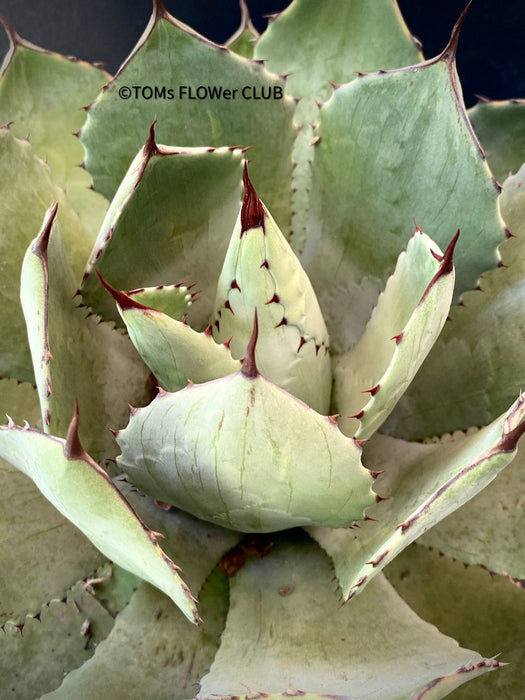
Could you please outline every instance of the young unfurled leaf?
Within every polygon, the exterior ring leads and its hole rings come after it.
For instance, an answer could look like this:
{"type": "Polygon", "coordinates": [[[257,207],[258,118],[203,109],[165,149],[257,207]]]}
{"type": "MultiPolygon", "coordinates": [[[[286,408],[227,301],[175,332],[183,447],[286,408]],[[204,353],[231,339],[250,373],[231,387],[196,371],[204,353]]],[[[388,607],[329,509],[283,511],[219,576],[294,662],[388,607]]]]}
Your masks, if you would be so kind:
{"type": "Polygon", "coordinates": [[[395,272],[388,281],[362,337],[355,347],[337,357],[334,370],[335,382],[334,404],[342,416],[341,425],[343,431],[360,439],[369,437],[381,426],[414,377],[437,338],[446,320],[454,288],[454,272],[452,257],[458,234],[450,243],[445,254],[418,228],[409,243],[406,253],[401,253],[395,272]],[[358,419],[360,424],[357,430],[353,429],[358,419]],[[363,398],[369,392],[369,399],[363,398]]]}
{"type": "Polygon", "coordinates": [[[240,369],[240,362],[232,358],[228,347],[215,344],[210,332],[197,333],[188,325],[161,312],[138,303],[135,294],[118,292],[100,277],[103,284],[114,297],[131,339],[138,352],[155,375],[160,387],[167,391],[173,392],[183,388],[189,382],[201,383],[227,375],[240,369]]]}
{"type": "Polygon", "coordinates": [[[331,388],[331,376],[328,333],[312,286],[300,263],[270,214],[255,192],[245,165],[244,178],[244,201],[228,249],[218,284],[212,328],[213,335],[217,342],[229,342],[233,358],[240,359],[244,356],[252,333],[254,313],[257,309],[259,333],[256,354],[257,366],[262,375],[306,403],[320,413],[328,413],[331,388]]]}

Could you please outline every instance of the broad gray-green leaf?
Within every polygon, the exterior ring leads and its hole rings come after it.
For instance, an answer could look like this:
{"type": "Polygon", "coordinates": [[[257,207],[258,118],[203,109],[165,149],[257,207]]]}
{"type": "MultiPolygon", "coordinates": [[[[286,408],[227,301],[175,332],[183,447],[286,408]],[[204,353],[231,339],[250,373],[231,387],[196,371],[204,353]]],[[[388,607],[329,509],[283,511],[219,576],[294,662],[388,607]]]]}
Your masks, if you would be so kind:
{"type": "Polygon", "coordinates": [[[94,100],[100,89],[110,78],[109,74],[95,66],[42,49],[26,41],[10,28],[6,26],[11,42],[11,48],[4,64],[0,78],[0,124],[12,123],[13,134],[19,138],[28,138],[35,153],[48,164],[53,181],[67,193],[68,199],[91,236],[95,237],[107,207],[107,202],[101,195],[90,189],[91,179],[88,173],[79,167],[84,158],[84,151],[75,134],[85,122],[86,116],[82,108],[94,100]]]}
{"type": "Polygon", "coordinates": [[[523,341],[525,321],[523,312],[525,301],[525,164],[517,174],[504,183],[501,201],[503,215],[515,237],[511,238],[500,248],[503,262],[506,266],[482,275],[480,290],[465,294],[464,305],[451,309],[451,319],[411,386],[384,427],[388,433],[409,439],[419,439],[487,423],[504,410],[525,385],[525,345],[523,341]]]}
{"type": "Polygon", "coordinates": [[[280,537],[268,556],[248,562],[231,580],[231,604],[220,648],[208,674],[202,680],[198,700],[225,700],[233,696],[242,700],[259,697],[299,697],[381,700],[401,700],[442,697],[470,677],[497,667],[498,662],[482,658],[474,652],[459,648],[455,641],[440,634],[437,629],[418,618],[398,596],[383,577],[379,577],[360,598],[341,609],[331,583],[332,572],[329,562],[316,545],[297,532],[296,537],[280,537]],[[442,676],[455,679],[445,693],[424,695],[421,691],[442,676]]]}
{"type": "Polygon", "coordinates": [[[508,575],[519,580],[525,580],[525,559],[523,555],[525,544],[525,450],[520,449],[513,461],[497,478],[475,497],[423,535],[418,542],[432,547],[467,564],[481,564],[491,571],[508,575]]]}
{"type": "Polygon", "coordinates": [[[335,358],[334,404],[341,415],[340,428],[348,435],[354,435],[358,438],[368,438],[380,427],[410,383],[439,335],[448,314],[454,286],[454,273],[452,255],[457,236],[452,240],[445,254],[418,228],[409,242],[406,253],[400,254],[394,274],[390,277],[359,343],[349,351],[335,358]],[[369,392],[372,396],[367,400],[362,395],[369,392]]]}
{"type": "Polygon", "coordinates": [[[53,600],[41,608],[37,615],[25,617],[21,624],[6,622],[0,632],[0,674],[4,696],[17,700],[40,697],[44,693],[59,686],[65,673],[79,666],[93,655],[95,647],[107,636],[113,625],[113,617],[78,583],[67,595],[67,601],[53,600]],[[38,662],[45,657],[45,663],[38,662]]]}
{"type": "Polygon", "coordinates": [[[244,201],[228,249],[218,283],[212,328],[214,339],[219,343],[229,342],[233,358],[241,359],[245,356],[252,332],[255,312],[257,312],[259,333],[256,351],[257,366],[262,375],[306,403],[320,413],[329,413],[331,378],[328,335],[314,290],[299,261],[269,212],[259,199],[251,183],[245,165],[244,178],[244,201]]]}
{"type": "Polygon", "coordinates": [[[332,83],[347,83],[356,77],[357,72],[400,67],[418,63],[422,57],[403,22],[397,4],[389,0],[376,0],[372,3],[361,0],[332,0],[328,3],[311,0],[296,0],[272,21],[256,45],[255,58],[264,59],[269,70],[287,75],[285,93],[300,99],[294,117],[301,126],[294,148],[292,239],[295,249],[299,251],[304,243],[304,229],[308,204],[308,194],[311,183],[311,161],[313,157],[312,136],[312,125],[319,121],[319,104],[328,100],[333,90],[332,83]]]}
{"type": "Polygon", "coordinates": [[[199,304],[192,305],[189,316],[194,324],[203,327],[207,325],[213,307],[215,284],[239,208],[242,150],[229,148],[211,149],[207,148],[181,149],[157,145],[152,127],[147,141],[136,156],[111,204],[88,262],[82,289],[84,302],[106,318],[122,323],[111,299],[103,290],[95,274],[95,269],[116,289],[126,289],[170,283],[197,283],[200,294],[199,304]]]}
{"type": "MultiPolygon", "coordinates": [[[[102,560],[102,556],[77,529],[58,512],[26,477],[5,461],[0,459],[0,519],[2,526],[0,541],[0,626],[8,619],[20,623],[27,614],[36,614],[42,605],[54,598],[63,599],[67,591],[78,579],[91,574],[102,560]]],[[[0,416],[8,412],[10,417],[21,425],[25,419],[34,425],[40,424],[40,411],[37,392],[31,385],[18,384],[15,380],[0,380],[0,416]]]]}
{"type": "Polygon", "coordinates": [[[245,0],[240,0],[241,17],[241,21],[239,26],[235,33],[225,42],[225,46],[235,53],[249,59],[253,58],[255,45],[259,37],[259,33],[253,24],[250,16],[248,7],[245,0]]]}
{"type": "Polygon", "coordinates": [[[390,564],[385,573],[398,592],[417,614],[437,626],[445,634],[453,636],[463,645],[479,649],[482,654],[492,654],[496,651],[501,653],[498,659],[509,664],[506,668],[483,679],[468,683],[454,693],[453,700],[491,700],[507,698],[512,699],[521,697],[525,681],[525,647],[523,631],[525,622],[525,591],[504,577],[491,575],[485,569],[475,566],[466,567],[461,563],[414,543],[390,564]]]}
{"type": "Polygon", "coordinates": [[[216,571],[202,589],[200,609],[205,617],[205,630],[189,628],[169,600],[158,591],[145,584],[135,593],[127,608],[119,615],[112,631],[106,640],[99,645],[95,654],[88,662],[68,675],[58,690],[43,697],[42,700],[69,700],[76,697],[85,700],[99,700],[103,697],[110,697],[114,700],[130,700],[150,698],[157,700],[187,700],[194,694],[198,680],[211,664],[224,626],[228,602],[228,583],[225,576],[216,571]]]}
{"type": "Polygon", "coordinates": [[[110,562],[105,561],[83,584],[88,591],[95,595],[97,600],[114,616],[123,610],[129,602],[133,594],[142,582],[142,579],[119,566],[110,562]]]}
{"type": "Polygon", "coordinates": [[[475,106],[468,110],[468,116],[485,152],[490,169],[499,182],[503,182],[511,173],[517,173],[525,159],[525,100],[514,99],[502,101],[479,101],[475,106]]]}
{"type": "Polygon", "coordinates": [[[127,428],[118,434],[117,440],[122,450],[118,463],[135,485],[153,497],[173,504],[199,517],[232,529],[248,532],[264,532],[316,523],[331,526],[346,526],[364,517],[364,509],[375,501],[371,488],[372,477],[361,465],[359,444],[341,433],[331,418],[320,415],[261,376],[246,376],[246,361],[242,371],[205,384],[192,385],[174,394],[162,393],[146,408],[135,411],[127,428]]]}
{"type": "Polygon", "coordinates": [[[318,294],[333,346],[339,351],[357,342],[375,300],[374,286],[382,286],[393,267],[406,234],[415,218],[428,235],[444,249],[453,231],[462,230],[455,256],[456,278],[455,301],[465,290],[475,288],[480,274],[498,263],[497,247],[504,238],[504,226],[498,207],[499,187],[488,170],[465,113],[455,67],[454,57],[459,26],[455,29],[450,44],[439,57],[418,66],[367,75],[337,90],[322,110],[313,164],[312,201],[302,262],[318,294]]]}
{"type": "Polygon", "coordinates": [[[63,192],[54,184],[48,167],[36,157],[29,143],[15,138],[8,127],[2,127],[0,131],[0,199],[2,203],[0,210],[0,325],[10,331],[2,333],[0,340],[0,376],[17,379],[21,381],[35,382],[24,321],[20,304],[20,270],[25,251],[39,229],[46,209],[53,200],[60,201],[60,220],[69,261],[76,275],[80,276],[91,245],[78,218],[66,201],[63,192]]]}
{"type": "Polygon", "coordinates": [[[55,205],[47,212],[41,232],[28,249],[23,263],[21,297],[27,325],[45,431],[63,438],[66,434],[74,400],[78,399],[85,417],[82,436],[90,452],[98,459],[114,457],[117,448],[107,426],[117,428],[126,423],[129,413],[128,402],[146,402],[148,398],[148,371],[136,353],[128,339],[107,325],[100,324],[93,318],[86,318],[86,310],[76,308],[73,298],[76,287],[61,243],[60,232],[55,220],[57,210],[55,205]]]}
{"type": "Polygon", "coordinates": [[[203,383],[240,370],[240,362],[232,358],[229,347],[215,343],[210,331],[199,333],[193,330],[190,326],[163,313],[135,301],[136,295],[128,294],[115,290],[107,282],[100,280],[114,298],[134,346],[153,373],[161,388],[174,393],[186,386],[188,382],[203,383]]]}
{"type": "Polygon", "coordinates": [[[157,544],[157,533],[149,529],[140,519],[106,474],[83,449],[78,438],[78,413],[72,420],[66,441],[28,428],[20,428],[13,423],[0,428],[0,455],[33,480],[45,497],[66,517],[84,533],[105,556],[163,590],[192,622],[197,623],[199,619],[194,600],[189,590],[177,573],[177,568],[157,544]]]}
{"type": "Polygon", "coordinates": [[[289,226],[291,199],[291,151],[296,131],[292,121],[295,106],[292,100],[284,97],[284,81],[266,71],[261,64],[236,55],[224,47],[212,43],[175,19],[158,3],[149,24],[140,40],[113,80],[90,108],[87,122],[82,130],[81,139],[87,151],[86,165],[94,177],[95,187],[109,198],[113,197],[133,158],[143,143],[144,136],[153,120],[157,119],[159,142],[181,146],[252,146],[254,183],[285,231],[289,226]],[[166,94],[156,96],[148,86],[162,85],[167,87],[166,94]]]}
{"type": "Polygon", "coordinates": [[[345,83],[354,79],[358,71],[372,71],[380,69],[397,68],[419,62],[422,57],[401,17],[397,3],[387,0],[380,0],[371,4],[363,0],[334,0],[329,3],[320,3],[313,0],[296,0],[272,21],[257,43],[256,58],[265,59],[268,69],[276,73],[287,75],[286,92],[298,98],[309,97],[322,102],[326,101],[332,94],[330,83],[345,83]]]}
{"type": "Polygon", "coordinates": [[[376,519],[361,524],[358,530],[329,530],[325,528],[309,528],[310,533],[332,557],[345,600],[353,597],[365,587],[368,581],[401,551],[424,532],[458,508],[488,485],[514,458],[518,439],[525,430],[525,398],[520,397],[510,409],[491,424],[471,435],[462,435],[453,441],[437,445],[410,443],[379,435],[367,444],[366,463],[387,471],[378,477],[375,486],[376,491],[388,500],[368,510],[366,515],[376,519]]]}

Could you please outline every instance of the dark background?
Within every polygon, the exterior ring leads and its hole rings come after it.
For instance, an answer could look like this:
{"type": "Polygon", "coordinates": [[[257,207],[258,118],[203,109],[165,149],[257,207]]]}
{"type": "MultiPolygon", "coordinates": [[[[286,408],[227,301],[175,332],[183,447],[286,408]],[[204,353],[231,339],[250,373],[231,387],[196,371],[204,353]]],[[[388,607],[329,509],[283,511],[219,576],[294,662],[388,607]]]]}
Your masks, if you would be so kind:
{"type": "MultiPolygon", "coordinates": [[[[4,0],[0,0],[0,12],[24,38],[49,49],[86,60],[102,62],[112,74],[131,50],[146,26],[151,10],[151,0],[4,0]]],[[[525,0],[474,0],[464,25],[458,53],[458,67],[467,106],[474,104],[477,93],[493,99],[525,97],[525,0]]],[[[440,52],[445,45],[455,22],[466,4],[466,0],[397,0],[410,30],[422,41],[425,55],[428,59],[440,52]]],[[[238,0],[165,0],[167,10],[215,42],[223,42],[235,31],[239,22],[238,0]]],[[[252,18],[259,31],[263,31],[267,22],[265,15],[281,11],[289,4],[289,0],[248,0],[252,18]]],[[[0,28],[0,53],[5,53],[8,43],[0,28]]]]}

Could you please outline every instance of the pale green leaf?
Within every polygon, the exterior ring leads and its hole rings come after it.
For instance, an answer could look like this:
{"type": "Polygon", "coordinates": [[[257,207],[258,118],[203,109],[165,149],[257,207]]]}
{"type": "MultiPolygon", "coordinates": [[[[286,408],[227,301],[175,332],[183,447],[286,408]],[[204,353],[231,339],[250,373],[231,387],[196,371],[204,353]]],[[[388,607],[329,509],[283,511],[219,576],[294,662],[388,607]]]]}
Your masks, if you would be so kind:
{"type": "Polygon", "coordinates": [[[205,616],[205,629],[190,628],[167,598],[145,583],[138,589],[127,608],[119,615],[112,631],[106,640],[99,645],[93,657],[77,670],[69,673],[58,690],[42,697],[42,700],[69,700],[76,697],[85,700],[98,700],[102,697],[110,697],[114,700],[136,700],[150,698],[157,700],[187,700],[194,696],[199,678],[209,667],[216,651],[224,624],[228,602],[228,583],[224,576],[216,571],[202,589],[200,609],[205,616]]]}
{"type": "Polygon", "coordinates": [[[0,124],[12,123],[11,129],[16,137],[29,139],[35,154],[46,162],[49,167],[53,181],[67,193],[69,201],[80,217],[89,234],[94,238],[107,208],[107,202],[102,196],[90,189],[91,177],[79,167],[84,159],[84,151],[75,134],[84,124],[86,117],[83,107],[95,99],[100,89],[110,78],[105,71],[81,61],[44,50],[26,41],[8,27],[12,46],[0,78],[0,124]]]}
{"type": "Polygon", "coordinates": [[[525,580],[525,558],[523,554],[525,546],[525,449],[520,448],[512,463],[490,484],[475,497],[423,535],[418,542],[432,547],[467,564],[481,564],[493,572],[505,574],[519,580],[525,580]]]}
{"type": "Polygon", "coordinates": [[[358,71],[371,71],[381,69],[397,68],[419,62],[422,57],[402,19],[397,4],[389,0],[380,0],[371,4],[363,0],[334,0],[329,3],[320,3],[313,0],[296,0],[269,24],[256,46],[256,58],[265,59],[267,68],[275,73],[287,74],[286,93],[299,98],[308,96],[324,102],[332,95],[331,83],[345,83],[354,79],[358,71]]]}
{"type": "Polygon", "coordinates": [[[406,251],[399,256],[394,274],[390,277],[361,339],[351,350],[335,358],[334,377],[334,403],[341,416],[340,426],[345,434],[367,439],[381,425],[414,377],[443,327],[449,309],[454,283],[452,260],[453,241],[444,257],[436,245],[418,229],[410,240],[406,251]],[[369,391],[372,396],[364,398],[369,391]]]}
{"type": "Polygon", "coordinates": [[[209,333],[194,331],[190,326],[154,309],[139,305],[134,300],[136,295],[127,295],[112,289],[104,282],[117,301],[119,311],[124,321],[131,340],[140,355],[153,373],[160,387],[167,391],[174,392],[184,388],[188,382],[203,383],[232,373],[240,369],[240,362],[233,359],[227,346],[216,344],[209,333]]]}
{"type": "Polygon", "coordinates": [[[356,342],[370,313],[377,291],[393,268],[400,249],[414,220],[443,248],[459,227],[461,234],[455,256],[456,279],[455,300],[467,289],[475,288],[480,273],[498,263],[497,245],[504,239],[504,228],[498,205],[499,188],[489,171],[474,137],[463,106],[454,63],[452,44],[440,57],[415,67],[366,75],[337,90],[322,110],[315,149],[310,217],[302,262],[318,294],[333,346],[339,351],[356,342]]]}
{"type": "Polygon", "coordinates": [[[377,493],[390,499],[367,510],[367,516],[377,519],[361,524],[357,530],[329,530],[325,528],[310,528],[309,532],[332,557],[345,599],[353,597],[365,587],[367,582],[401,551],[423,533],[462,505],[482,490],[511,462],[516,453],[516,444],[525,427],[525,398],[520,398],[508,411],[491,424],[471,435],[462,434],[449,442],[437,445],[410,443],[377,434],[368,444],[365,463],[371,468],[387,470],[376,479],[374,487],[377,493]]]}
{"type": "Polygon", "coordinates": [[[499,182],[503,182],[511,173],[517,173],[525,159],[525,100],[514,100],[500,101],[480,101],[468,111],[469,118],[485,152],[490,169],[499,182]]]}
{"type": "Polygon", "coordinates": [[[83,663],[93,655],[95,647],[107,636],[113,625],[113,619],[100,603],[87,592],[80,583],[67,593],[67,599],[63,601],[53,600],[41,608],[37,615],[25,617],[20,624],[6,623],[0,633],[0,674],[4,696],[17,700],[26,700],[37,697],[59,686],[65,673],[83,663]]]}
{"type": "Polygon", "coordinates": [[[173,285],[160,285],[153,287],[143,288],[127,292],[128,296],[137,302],[161,312],[181,322],[186,315],[197,293],[191,292],[188,286],[177,283],[173,285]]]}
{"type": "Polygon", "coordinates": [[[291,196],[291,151],[296,131],[292,122],[294,102],[284,96],[284,81],[266,71],[259,63],[243,58],[205,39],[172,17],[158,4],[146,30],[123,67],[89,110],[87,122],[80,137],[87,151],[86,165],[94,177],[95,187],[109,198],[113,197],[133,158],[142,144],[149,125],[157,119],[158,142],[184,147],[193,146],[252,146],[254,183],[284,229],[289,227],[291,196]],[[139,89],[136,96],[133,86],[156,86],[168,87],[174,92],[157,97],[139,89]],[[231,91],[201,98],[208,88],[231,91]],[[128,99],[122,99],[123,89],[129,88],[128,99]]]}
{"type": "Polygon", "coordinates": [[[189,311],[190,321],[201,328],[207,325],[213,307],[216,280],[239,209],[242,152],[238,149],[212,149],[206,148],[186,149],[170,148],[156,144],[152,129],[149,139],[138,153],[111,204],[88,262],[82,289],[84,302],[106,318],[122,324],[113,302],[103,289],[95,274],[95,269],[116,289],[126,289],[170,283],[197,284],[200,295],[199,303],[193,304],[189,311]]]}
{"type": "Polygon", "coordinates": [[[525,591],[502,576],[495,576],[478,566],[466,567],[461,563],[429,550],[425,547],[415,544],[408,548],[386,568],[385,573],[398,592],[417,614],[437,626],[445,634],[453,636],[462,645],[478,649],[482,654],[502,653],[498,660],[511,664],[498,672],[463,686],[453,694],[454,700],[477,700],[513,699],[521,697],[525,681],[525,647],[523,631],[525,623],[525,591]]]}
{"type": "Polygon", "coordinates": [[[233,232],[218,283],[212,327],[213,338],[219,343],[228,342],[234,359],[242,359],[246,354],[253,328],[255,311],[258,319],[258,339],[255,354],[258,369],[262,375],[306,403],[318,412],[326,414],[329,410],[331,386],[331,375],[328,334],[314,290],[299,261],[270,214],[255,192],[245,169],[244,178],[245,189],[243,205],[233,232]]]}
{"type": "Polygon", "coordinates": [[[167,511],[159,506],[150,498],[138,492],[134,486],[119,477],[114,481],[117,487],[142,520],[163,536],[162,543],[163,550],[180,566],[185,580],[194,592],[198,592],[215,565],[227,552],[238,544],[242,537],[240,534],[217,526],[196,518],[186,512],[173,508],[167,511]]]}
{"type": "Polygon", "coordinates": [[[76,289],[61,241],[59,229],[55,221],[56,208],[51,208],[47,214],[41,232],[28,249],[23,265],[21,297],[28,330],[45,431],[63,438],[66,434],[74,402],[78,398],[85,419],[82,436],[90,452],[98,459],[114,457],[116,453],[116,446],[108,427],[117,428],[125,424],[129,414],[128,402],[146,402],[149,396],[148,371],[136,353],[128,339],[107,325],[99,324],[95,318],[86,318],[87,310],[76,308],[73,298],[76,289]]]}
{"type": "Polygon", "coordinates": [[[10,333],[2,333],[0,340],[0,376],[34,383],[34,377],[27,338],[27,333],[20,304],[20,271],[25,251],[39,229],[45,212],[53,200],[60,201],[60,212],[59,216],[69,261],[79,278],[91,245],[78,218],[66,201],[63,192],[54,184],[48,167],[36,157],[29,143],[15,138],[8,127],[0,129],[0,198],[2,204],[0,211],[0,325],[10,333]]]}
{"type": "Polygon", "coordinates": [[[62,440],[28,428],[21,428],[13,424],[0,428],[0,455],[33,480],[45,497],[66,517],[75,525],[111,560],[163,590],[193,623],[199,620],[194,601],[187,587],[177,573],[177,568],[157,544],[157,534],[143,523],[103,470],[83,451],[78,438],[78,414],[71,423],[67,441],[62,440]]]}
{"type": "Polygon", "coordinates": [[[242,371],[205,384],[192,385],[174,394],[162,393],[147,407],[134,412],[129,424],[116,438],[123,452],[117,463],[140,489],[153,497],[173,504],[197,516],[226,527],[246,532],[272,531],[304,524],[322,523],[331,526],[345,526],[363,517],[363,509],[374,502],[369,474],[360,463],[361,447],[341,433],[333,420],[317,413],[261,376],[247,377],[242,371]]]}
{"type": "Polygon", "coordinates": [[[296,250],[300,250],[304,243],[304,231],[308,206],[308,195],[311,184],[312,127],[319,119],[319,104],[328,100],[332,93],[332,83],[346,83],[356,78],[357,72],[400,67],[420,62],[422,57],[403,21],[396,3],[389,0],[376,0],[372,3],[364,0],[332,0],[328,3],[311,0],[296,0],[272,21],[258,42],[255,51],[256,58],[267,59],[265,65],[269,70],[286,75],[286,94],[300,99],[294,117],[301,128],[294,146],[292,240],[296,250]]]}
{"type": "MultiPolygon", "coordinates": [[[[21,622],[27,613],[35,615],[43,604],[54,598],[62,599],[75,581],[92,573],[102,560],[102,556],[76,528],[60,514],[28,479],[5,461],[0,459],[0,520],[2,524],[0,539],[0,625],[8,619],[21,622]]],[[[36,390],[30,385],[19,384],[14,380],[0,380],[0,416],[8,412],[13,420],[21,424],[26,420],[35,425],[40,424],[40,409],[36,390]]]]}
{"type": "Polygon", "coordinates": [[[384,427],[386,432],[409,439],[419,439],[487,423],[504,410],[525,385],[525,345],[523,341],[525,322],[523,311],[525,300],[525,165],[504,183],[501,204],[503,215],[515,237],[508,239],[500,249],[503,263],[507,265],[482,276],[480,283],[482,291],[474,291],[464,296],[464,305],[451,309],[451,322],[446,324],[444,331],[413,383],[384,427]]]}
{"type": "Polygon", "coordinates": [[[248,562],[231,580],[231,603],[220,647],[209,673],[202,680],[198,700],[225,700],[233,696],[242,700],[258,697],[257,693],[267,693],[271,698],[300,696],[309,698],[336,697],[342,700],[404,700],[428,697],[440,698],[469,678],[498,666],[496,661],[483,659],[474,652],[459,648],[455,641],[440,634],[437,629],[418,618],[398,596],[383,577],[379,577],[361,597],[341,609],[331,585],[331,567],[319,548],[299,535],[278,539],[268,556],[248,562]],[[450,687],[441,694],[423,694],[424,688],[442,676],[452,677],[450,687]]]}

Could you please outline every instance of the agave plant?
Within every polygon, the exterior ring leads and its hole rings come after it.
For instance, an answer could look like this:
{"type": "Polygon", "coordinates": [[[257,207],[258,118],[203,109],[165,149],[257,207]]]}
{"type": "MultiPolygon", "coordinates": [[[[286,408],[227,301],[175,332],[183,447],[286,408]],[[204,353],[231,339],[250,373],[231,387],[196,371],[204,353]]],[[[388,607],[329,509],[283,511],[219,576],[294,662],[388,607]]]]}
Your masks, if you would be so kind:
{"type": "Polygon", "coordinates": [[[524,259],[524,102],[482,103],[466,113],[454,64],[463,14],[442,54],[426,61],[391,0],[294,1],[259,38],[242,3],[242,26],[226,47],[213,44],[173,18],[157,0],[149,26],[114,78],[98,68],[42,50],[7,28],[12,43],[0,82],[1,293],[0,400],[10,417],[0,433],[3,522],[0,612],[4,696],[15,698],[144,698],[249,700],[286,697],[395,700],[403,698],[519,698],[523,688],[524,668],[516,665],[462,685],[523,656],[523,478],[517,444],[525,428],[523,321],[524,259]]]}

